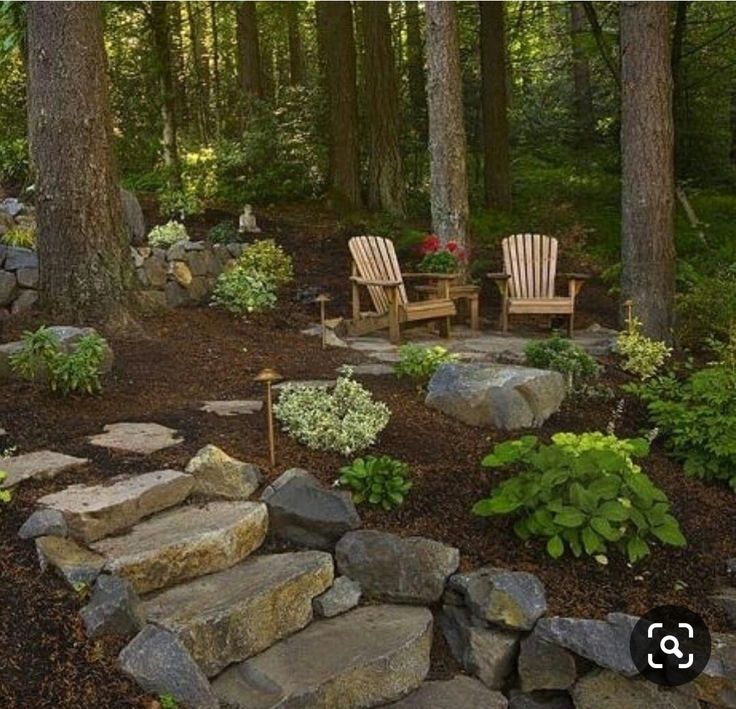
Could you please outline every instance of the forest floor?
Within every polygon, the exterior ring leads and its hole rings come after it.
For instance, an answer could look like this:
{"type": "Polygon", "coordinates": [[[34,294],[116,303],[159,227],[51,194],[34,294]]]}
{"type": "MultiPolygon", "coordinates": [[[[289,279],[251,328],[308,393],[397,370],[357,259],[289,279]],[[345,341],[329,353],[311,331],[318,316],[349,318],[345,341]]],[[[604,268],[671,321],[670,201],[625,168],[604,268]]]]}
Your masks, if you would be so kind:
{"type": "MultiPolygon", "coordinates": [[[[274,312],[245,321],[208,307],[188,308],[140,320],[142,333],[110,339],[116,358],[101,397],[63,399],[27,382],[0,385],[0,425],[9,431],[0,448],[14,445],[19,453],[45,448],[90,458],[92,465],[54,480],[23,485],[0,514],[0,533],[5,542],[0,562],[0,705],[8,707],[150,707],[153,703],[115,669],[114,654],[123,642],[86,640],[76,612],[86,600],[38,568],[33,542],[18,540],[17,531],[40,495],[76,482],[87,483],[163,468],[182,469],[199,448],[211,442],[237,458],[257,464],[270,481],[289,467],[303,467],[331,485],[345,460],[338,455],[311,451],[280,432],[277,437],[278,465],[269,465],[264,427],[260,416],[219,417],[199,410],[203,400],[260,398],[263,390],[252,379],[262,367],[275,367],[287,379],[333,378],[338,365],[368,361],[363,354],[348,349],[320,349],[319,338],[300,335],[300,330],[318,319],[315,305],[301,300],[300,293],[311,288],[331,294],[328,315],[347,314],[349,264],[345,240],[351,230],[339,226],[327,212],[295,206],[258,214],[266,236],[274,236],[294,258],[298,287],[286,292],[274,312]],[[142,459],[89,446],[86,437],[117,421],[153,421],[179,430],[185,442],[142,459]]],[[[414,486],[403,506],[391,512],[360,508],[365,526],[399,533],[427,536],[460,548],[462,569],[490,564],[537,573],[547,589],[550,614],[600,618],[612,610],[639,614],[664,603],[686,605],[703,616],[712,630],[725,629],[725,619],[707,598],[722,573],[725,559],[736,556],[736,498],[724,487],[684,477],[680,466],[667,458],[657,440],[643,467],[667,494],[689,544],[685,549],[658,548],[635,569],[613,554],[607,567],[588,559],[549,560],[540,542],[523,542],[514,535],[510,518],[482,519],[471,514],[470,507],[507,473],[483,469],[479,463],[495,442],[512,436],[497,431],[470,428],[427,407],[413,385],[388,376],[361,380],[392,410],[391,420],[375,448],[410,464],[414,486]]],[[[614,414],[616,399],[570,398],[538,433],[544,439],[558,431],[604,430],[614,414]]],[[[595,281],[582,292],[578,327],[615,324],[615,304],[595,281]]],[[[629,399],[616,431],[619,436],[635,435],[648,426],[642,409],[629,399]]],[[[44,321],[38,316],[6,324],[3,342],[44,321]]],[[[442,677],[453,667],[439,642],[432,673],[442,677]]],[[[485,284],[481,313],[494,319],[498,309],[494,294],[485,284]]],[[[196,238],[225,213],[215,213],[193,223],[190,233],[196,238]]],[[[608,361],[602,383],[616,387],[625,377],[608,361]]]]}

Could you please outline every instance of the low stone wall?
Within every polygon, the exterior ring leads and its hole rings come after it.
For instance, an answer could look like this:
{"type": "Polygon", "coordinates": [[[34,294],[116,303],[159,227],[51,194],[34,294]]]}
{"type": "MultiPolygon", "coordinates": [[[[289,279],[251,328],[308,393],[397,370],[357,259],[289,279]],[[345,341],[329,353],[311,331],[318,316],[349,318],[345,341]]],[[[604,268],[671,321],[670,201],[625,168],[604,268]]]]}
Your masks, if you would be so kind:
{"type": "MultiPolygon", "coordinates": [[[[225,267],[242,253],[244,245],[240,243],[224,244],[212,244],[208,242],[181,241],[167,249],[155,248],[147,246],[131,247],[131,255],[135,269],[138,293],[143,302],[154,306],[171,308],[205,301],[214,286],[217,277],[225,267]]],[[[7,246],[0,244],[0,318],[24,312],[31,308],[39,299],[39,267],[37,254],[33,250],[7,246]]]]}

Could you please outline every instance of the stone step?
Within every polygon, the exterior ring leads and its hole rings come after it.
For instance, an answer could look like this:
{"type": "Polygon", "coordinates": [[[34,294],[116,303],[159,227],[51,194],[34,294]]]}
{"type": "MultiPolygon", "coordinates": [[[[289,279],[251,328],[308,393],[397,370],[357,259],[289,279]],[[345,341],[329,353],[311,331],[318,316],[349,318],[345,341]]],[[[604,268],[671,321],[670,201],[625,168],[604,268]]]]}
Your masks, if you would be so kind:
{"type": "Polygon", "coordinates": [[[0,457],[0,469],[6,473],[7,477],[0,482],[0,488],[10,488],[28,479],[52,479],[61,473],[87,464],[89,459],[79,458],[49,450],[42,450],[11,457],[0,457]]]}
{"type": "Polygon", "coordinates": [[[227,669],[213,681],[213,691],[222,704],[237,709],[270,709],[291,707],[329,709],[350,709],[376,706],[398,699],[419,686],[429,670],[430,650],[432,635],[432,615],[426,608],[385,605],[361,607],[336,618],[313,623],[295,635],[274,645],[263,653],[227,669]]]}
{"type": "Polygon", "coordinates": [[[157,515],[137,525],[126,534],[101,540],[92,544],[91,548],[106,559],[105,570],[128,578],[138,593],[145,593],[167,587],[184,581],[228,568],[241,561],[261,545],[267,532],[268,518],[265,503],[239,502],[213,502],[203,506],[186,506],[157,515]]]}
{"type": "Polygon", "coordinates": [[[70,535],[86,542],[91,542],[133,526],[145,517],[177,505],[187,497],[195,483],[194,477],[176,470],[160,470],[122,479],[110,485],[73,485],[59,492],[44,496],[37,502],[40,506],[57,510],[64,515],[70,535]]]}
{"type": "Polygon", "coordinates": [[[143,610],[149,622],[165,628],[177,635],[206,675],[212,677],[230,664],[244,660],[268,648],[277,641],[302,629],[312,621],[312,600],[331,585],[333,578],[332,556],[326,552],[307,551],[303,552],[255,556],[230,568],[174,587],[144,599],[143,610]]]}

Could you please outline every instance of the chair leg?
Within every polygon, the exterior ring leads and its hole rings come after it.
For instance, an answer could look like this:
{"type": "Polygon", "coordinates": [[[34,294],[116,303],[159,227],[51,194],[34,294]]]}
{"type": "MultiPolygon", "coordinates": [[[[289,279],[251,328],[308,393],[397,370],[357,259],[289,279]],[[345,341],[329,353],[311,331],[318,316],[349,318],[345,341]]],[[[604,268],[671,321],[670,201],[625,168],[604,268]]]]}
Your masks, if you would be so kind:
{"type": "Polygon", "coordinates": [[[399,304],[395,292],[389,300],[388,314],[389,320],[389,338],[391,343],[396,345],[400,344],[401,339],[400,334],[399,311],[399,304]]]}
{"type": "Polygon", "coordinates": [[[506,333],[508,330],[508,316],[507,303],[505,299],[502,302],[500,321],[501,319],[501,328],[503,333],[506,333]]]}
{"type": "Polygon", "coordinates": [[[472,297],[469,301],[470,319],[470,324],[471,330],[480,330],[479,321],[479,299],[476,295],[476,297],[472,297]]]}
{"type": "Polygon", "coordinates": [[[439,328],[440,336],[444,338],[449,338],[451,335],[451,317],[447,316],[439,320],[439,328]]]}
{"type": "Polygon", "coordinates": [[[568,336],[571,340],[573,338],[574,328],[574,313],[575,312],[571,313],[569,317],[568,330],[568,336]]]}

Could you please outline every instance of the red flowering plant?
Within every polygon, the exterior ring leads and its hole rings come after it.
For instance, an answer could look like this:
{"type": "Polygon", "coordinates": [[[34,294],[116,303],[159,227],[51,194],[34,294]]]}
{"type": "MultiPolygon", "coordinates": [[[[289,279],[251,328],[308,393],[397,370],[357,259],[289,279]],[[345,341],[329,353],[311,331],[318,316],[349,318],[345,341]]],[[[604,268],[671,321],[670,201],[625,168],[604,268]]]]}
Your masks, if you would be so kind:
{"type": "Polygon", "coordinates": [[[423,273],[453,273],[461,271],[467,261],[467,252],[460,247],[457,241],[451,240],[444,247],[436,234],[428,234],[424,239],[420,247],[421,260],[418,266],[418,270],[423,273]]]}

